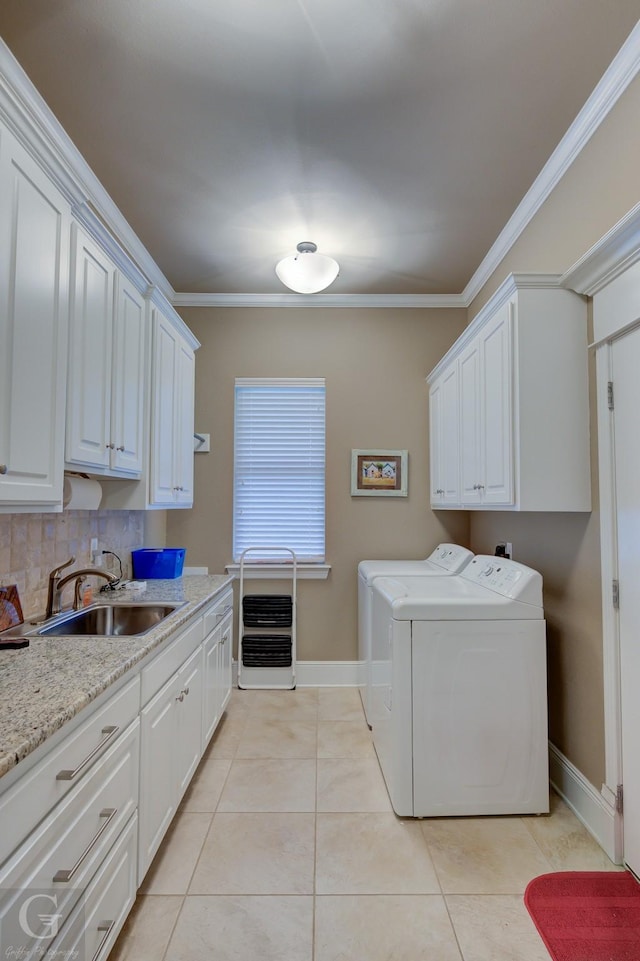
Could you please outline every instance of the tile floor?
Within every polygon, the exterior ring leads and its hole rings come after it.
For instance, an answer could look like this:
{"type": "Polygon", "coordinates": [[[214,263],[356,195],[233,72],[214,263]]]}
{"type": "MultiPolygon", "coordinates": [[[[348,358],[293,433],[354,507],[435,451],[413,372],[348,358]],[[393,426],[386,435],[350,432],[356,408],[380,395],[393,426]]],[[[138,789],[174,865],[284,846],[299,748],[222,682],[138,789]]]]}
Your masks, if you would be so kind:
{"type": "Polygon", "coordinates": [[[391,808],[356,689],[236,692],[139,894],[137,901],[109,961],[419,961],[548,961],[548,955],[524,907],[522,896],[529,879],[548,871],[616,869],[560,799],[553,795],[551,816],[413,820],[396,818],[391,808]]]}

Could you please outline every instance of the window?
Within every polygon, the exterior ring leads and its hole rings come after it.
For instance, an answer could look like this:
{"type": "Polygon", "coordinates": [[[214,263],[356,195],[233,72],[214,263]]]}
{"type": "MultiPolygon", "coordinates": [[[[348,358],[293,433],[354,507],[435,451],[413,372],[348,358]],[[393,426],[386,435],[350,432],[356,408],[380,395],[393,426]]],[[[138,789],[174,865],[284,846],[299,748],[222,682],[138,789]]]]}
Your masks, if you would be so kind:
{"type": "MultiPolygon", "coordinates": [[[[239,561],[242,551],[249,547],[287,547],[293,549],[301,562],[323,562],[325,555],[325,382],[323,378],[303,379],[262,379],[238,378],[235,387],[234,512],[233,551],[234,561],[239,561]]],[[[250,559],[285,559],[285,555],[251,553],[250,559]]]]}

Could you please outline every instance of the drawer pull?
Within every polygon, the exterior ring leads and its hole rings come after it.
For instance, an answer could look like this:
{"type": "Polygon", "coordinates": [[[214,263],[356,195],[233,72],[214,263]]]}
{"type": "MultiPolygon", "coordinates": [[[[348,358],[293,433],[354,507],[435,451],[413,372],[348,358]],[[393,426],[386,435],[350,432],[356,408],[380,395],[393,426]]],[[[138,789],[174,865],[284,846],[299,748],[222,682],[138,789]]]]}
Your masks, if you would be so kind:
{"type": "Polygon", "coordinates": [[[232,604],[225,606],[222,612],[216,612],[216,618],[218,622],[222,620],[233,608],[232,604]]]}
{"type": "Polygon", "coordinates": [[[105,736],[89,755],[73,770],[61,770],[56,776],[56,780],[73,780],[94,758],[106,745],[109,741],[113,739],[119,730],[119,726],[108,726],[103,728],[101,733],[105,736]]]}
{"type": "Polygon", "coordinates": [[[221,642],[221,646],[224,646],[229,638],[229,632],[226,632],[222,637],[221,642]]]}
{"type": "Polygon", "coordinates": [[[82,853],[72,868],[68,870],[61,870],[56,873],[53,878],[53,882],[67,882],[71,880],[80,866],[107,828],[117,813],[117,808],[105,808],[100,812],[99,818],[107,818],[103,824],[82,853]]]}
{"type": "Polygon", "coordinates": [[[115,924],[115,921],[103,921],[98,925],[97,930],[99,932],[105,932],[93,956],[92,961],[97,961],[98,958],[109,936],[115,924]]]}

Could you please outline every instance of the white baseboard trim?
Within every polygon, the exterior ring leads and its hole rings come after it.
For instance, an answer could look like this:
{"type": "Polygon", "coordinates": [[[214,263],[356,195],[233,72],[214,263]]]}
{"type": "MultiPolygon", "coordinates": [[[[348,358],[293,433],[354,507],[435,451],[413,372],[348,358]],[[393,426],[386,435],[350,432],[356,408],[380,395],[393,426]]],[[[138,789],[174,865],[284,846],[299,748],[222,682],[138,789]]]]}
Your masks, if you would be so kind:
{"type": "Polygon", "coordinates": [[[616,813],[615,808],[556,747],[550,741],[549,746],[550,782],[554,788],[612,861],[617,864],[622,863],[621,829],[620,818],[616,813]]]}
{"type": "MultiPolygon", "coordinates": [[[[296,667],[296,687],[336,687],[347,686],[358,687],[361,681],[362,665],[361,661],[298,661],[296,667]]],[[[237,662],[233,661],[233,684],[237,686],[237,662]]]]}

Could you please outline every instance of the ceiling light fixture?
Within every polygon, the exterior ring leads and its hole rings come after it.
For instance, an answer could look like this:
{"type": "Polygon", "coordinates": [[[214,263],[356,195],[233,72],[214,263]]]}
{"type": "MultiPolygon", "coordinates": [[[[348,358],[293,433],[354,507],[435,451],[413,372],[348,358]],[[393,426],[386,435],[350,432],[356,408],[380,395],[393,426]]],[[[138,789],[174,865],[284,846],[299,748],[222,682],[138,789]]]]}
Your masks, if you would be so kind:
{"type": "Polygon", "coordinates": [[[306,294],[319,292],[323,290],[336,280],[339,270],[339,265],[333,258],[317,253],[317,244],[310,242],[302,242],[297,245],[298,253],[285,258],[277,264],[275,270],[278,277],[284,285],[296,292],[306,294]]]}

